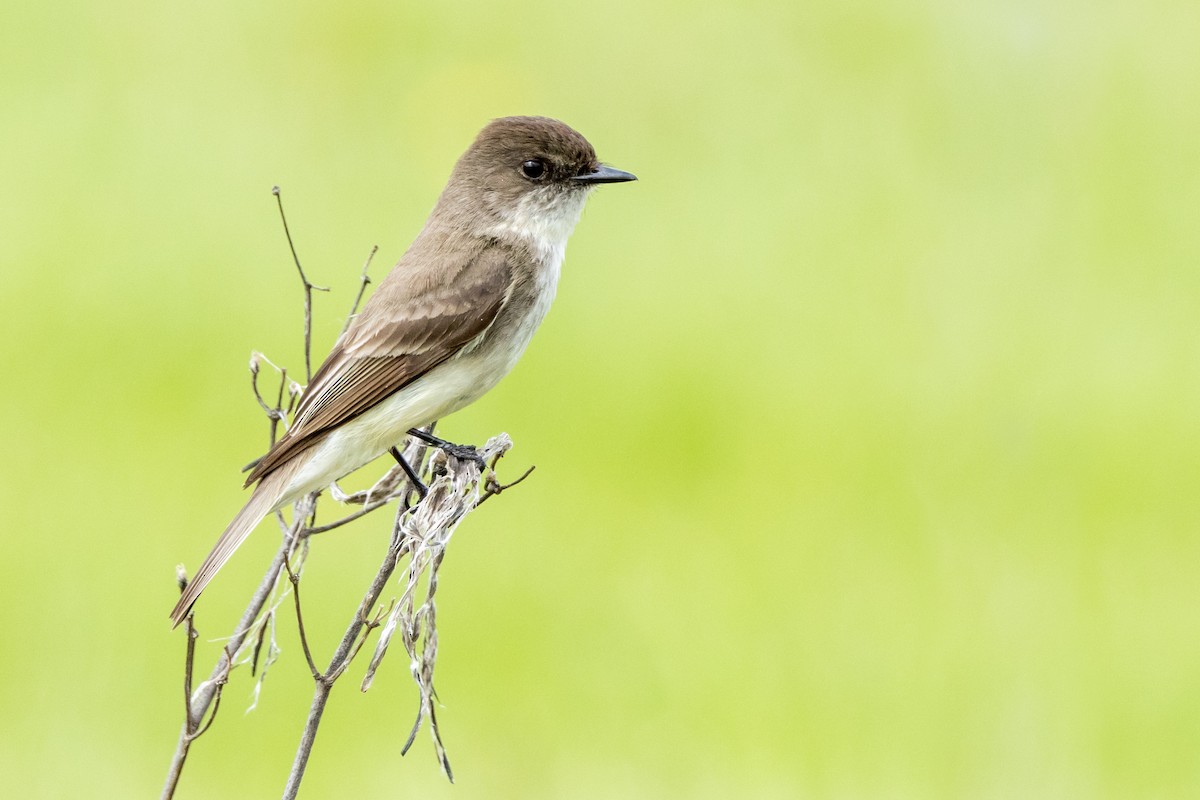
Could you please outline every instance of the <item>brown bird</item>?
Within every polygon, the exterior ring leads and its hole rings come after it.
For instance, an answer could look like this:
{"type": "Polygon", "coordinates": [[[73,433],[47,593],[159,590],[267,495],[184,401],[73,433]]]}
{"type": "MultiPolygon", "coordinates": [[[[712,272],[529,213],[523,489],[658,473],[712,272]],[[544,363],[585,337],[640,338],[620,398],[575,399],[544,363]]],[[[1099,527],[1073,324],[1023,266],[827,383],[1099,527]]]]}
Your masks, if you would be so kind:
{"type": "Polygon", "coordinates": [[[429,424],[477,400],[512,369],[547,312],[555,294],[566,244],[591,190],[600,184],[637,180],[631,174],[600,164],[589,141],[561,121],[538,117],[508,117],[487,125],[459,161],[422,231],[337,342],[306,388],[289,430],[254,466],[245,485],[257,483],[249,500],[224,531],[170,614],[175,626],[182,621],[206,585],[265,516],[365,465],[403,440],[409,430],[429,424]]]}

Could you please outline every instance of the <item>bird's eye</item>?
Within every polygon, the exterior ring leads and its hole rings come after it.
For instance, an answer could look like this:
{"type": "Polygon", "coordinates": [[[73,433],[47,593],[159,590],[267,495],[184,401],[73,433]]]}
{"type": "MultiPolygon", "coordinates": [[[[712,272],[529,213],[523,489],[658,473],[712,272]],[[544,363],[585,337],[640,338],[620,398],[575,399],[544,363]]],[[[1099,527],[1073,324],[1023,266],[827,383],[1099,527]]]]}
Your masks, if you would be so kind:
{"type": "Polygon", "coordinates": [[[521,169],[522,173],[528,178],[533,180],[537,180],[543,177],[545,173],[545,164],[540,160],[533,159],[522,162],[521,169]]]}

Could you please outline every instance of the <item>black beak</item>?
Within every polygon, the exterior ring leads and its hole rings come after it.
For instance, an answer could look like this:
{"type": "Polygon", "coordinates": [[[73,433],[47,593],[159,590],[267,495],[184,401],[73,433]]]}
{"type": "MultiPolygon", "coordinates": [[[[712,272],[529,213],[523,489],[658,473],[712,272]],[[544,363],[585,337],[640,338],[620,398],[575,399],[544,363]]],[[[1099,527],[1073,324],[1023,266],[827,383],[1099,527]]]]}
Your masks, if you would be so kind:
{"type": "Polygon", "coordinates": [[[589,184],[617,183],[637,180],[636,175],[603,165],[593,172],[580,174],[573,177],[572,181],[576,183],[589,184]]]}

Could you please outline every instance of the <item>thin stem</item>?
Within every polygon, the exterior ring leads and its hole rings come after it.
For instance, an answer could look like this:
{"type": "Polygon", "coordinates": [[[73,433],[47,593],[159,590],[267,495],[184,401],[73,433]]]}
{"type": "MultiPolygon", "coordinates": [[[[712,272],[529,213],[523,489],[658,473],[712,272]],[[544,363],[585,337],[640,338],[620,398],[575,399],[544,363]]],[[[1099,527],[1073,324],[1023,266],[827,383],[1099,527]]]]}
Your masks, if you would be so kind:
{"type": "Polygon", "coordinates": [[[287,372],[286,368],[280,368],[280,380],[275,409],[275,413],[271,419],[271,427],[270,434],[272,447],[276,440],[277,435],[278,423],[284,420],[284,414],[282,409],[284,392],[287,385],[287,372]]]}
{"type": "Polygon", "coordinates": [[[256,675],[262,646],[266,638],[269,627],[273,624],[273,611],[268,611],[263,623],[259,628],[252,651],[250,664],[252,677],[256,675]]]}
{"type": "MultiPolygon", "coordinates": [[[[194,739],[193,733],[197,727],[193,715],[191,701],[196,634],[194,626],[194,612],[189,612],[186,618],[186,639],[184,689],[185,723],[176,755],[172,762],[162,796],[167,800],[172,798],[178,785],[191,743],[194,739]]],[[[179,571],[179,581],[181,592],[186,586],[187,580],[180,566],[179,571]]]]}
{"type": "Polygon", "coordinates": [[[286,218],[282,203],[280,186],[276,186],[271,190],[276,199],[285,233],[294,262],[304,286],[305,297],[304,310],[304,329],[305,351],[306,383],[311,381],[312,376],[311,363],[312,300],[312,290],[329,291],[328,287],[317,286],[309,281],[303,269],[294,244],[286,218]]]}
{"type": "Polygon", "coordinates": [[[207,721],[200,717],[192,719],[189,723],[194,731],[188,735],[189,744],[204,734],[214,722],[218,711],[223,692],[223,688],[227,683],[230,670],[235,653],[226,649],[226,667],[215,681],[215,692],[207,721]],[[199,724],[203,721],[203,725],[199,724]]]}
{"type": "Polygon", "coordinates": [[[522,475],[513,481],[507,484],[500,484],[496,478],[494,472],[495,464],[494,460],[489,473],[488,473],[485,484],[485,489],[474,507],[477,508],[492,496],[497,495],[510,488],[522,482],[530,476],[535,469],[535,465],[531,465],[522,475]]]}
{"type": "Polygon", "coordinates": [[[184,686],[185,720],[189,727],[194,730],[195,721],[192,715],[191,702],[195,648],[196,639],[198,635],[194,627],[194,612],[189,612],[186,621],[186,652],[184,686]]]}
{"type": "Polygon", "coordinates": [[[358,291],[341,332],[343,334],[348,330],[356,315],[367,286],[371,282],[368,272],[370,264],[378,249],[378,245],[374,245],[371,250],[364,264],[360,277],[360,283],[358,291]]]}
{"type": "MultiPolygon", "coordinates": [[[[373,618],[369,620],[364,619],[363,634],[346,660],[347,665],[354,660],[358,653],[369,637],[371,632],[382,625],[384,619],[390,614],[395,602],[394,600],[385,608],[379,608],[373,618]]],[[[397,553],[397,560],[403,553],[397,553]]]]}
{"type": "Polygon", "coordinates": [[[317,681],[312,702],[294,764],[283,793],[283,800],[294,800],[297,795],[315,739],[320,721],[333,684],[325,681],[317,681]]]}
{"type": "Polygon", "coordinates": [[[365,505],[361,509],[327,524],[304,529],[302,536],[310,536],[326,532],[345,525],[377,510],[389,504],[397,496],[390,495],[365,505]]]}
{"type": "Polygon", "coordinates": [[[223,681],[218,684],[216,693],[215,693],[210,713],[207,720],[202,727],[197,730],[191,735],[190,740],[193,741],[203,735],[207,731],[214,721],[219,710],[220,701],[223,694],[222,689],[225,684],[223,681]]]}
{"type": "Polygon", "coordinates": [[[299,576],[292,569],[289,560],[285,554],[284,567],[292,586],[292,591],[302,649],[309,665],[312,676],[318,683],[323,681],[324,677],[316,667],[307,638],[301,607],[299,576]]]}

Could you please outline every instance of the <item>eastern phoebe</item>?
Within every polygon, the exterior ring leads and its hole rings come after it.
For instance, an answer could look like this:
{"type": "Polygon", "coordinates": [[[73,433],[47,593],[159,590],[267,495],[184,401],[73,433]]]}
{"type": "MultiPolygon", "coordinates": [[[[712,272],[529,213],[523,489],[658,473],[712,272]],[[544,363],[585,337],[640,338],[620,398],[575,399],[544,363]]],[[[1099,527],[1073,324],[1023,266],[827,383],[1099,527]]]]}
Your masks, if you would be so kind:
{"type": "Polygon", "coordinates": [[[510,117],[496,120],[485,127],[459,161],[422,231],[337,342],[306,388],[290,428],[253,468],[245,484],[257,483],[248,502],[230,523],[181,596],[170,617],[177,626],[213,577],[264,516],[354,471],[401,442],[409,430],[429,424],[477,400],[513,368],[554,298],[567,240],[590,192],[596,185],[636,180],[634,175],[600,164],[589,141],[561,121],[537,117],[510,117]]]}

